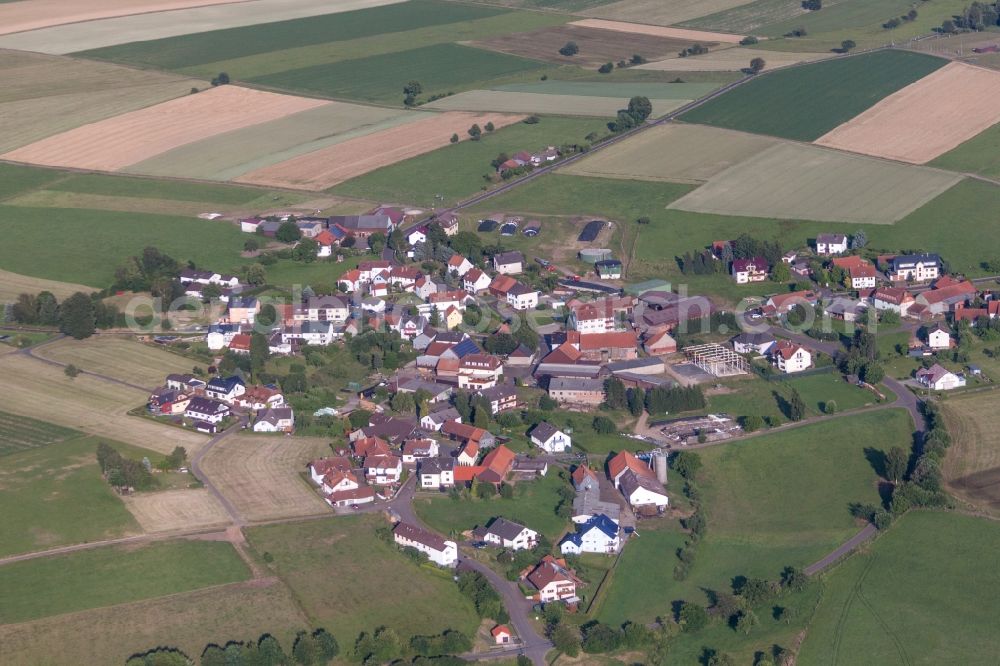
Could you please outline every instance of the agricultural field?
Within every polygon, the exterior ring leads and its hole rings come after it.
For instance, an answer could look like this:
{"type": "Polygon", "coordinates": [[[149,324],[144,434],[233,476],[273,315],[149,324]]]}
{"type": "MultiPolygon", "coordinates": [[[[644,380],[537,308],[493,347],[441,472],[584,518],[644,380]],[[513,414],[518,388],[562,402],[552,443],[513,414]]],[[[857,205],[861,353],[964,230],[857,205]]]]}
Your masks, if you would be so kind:
{"type": "Polygon", "coordinates": [[[318,438],[240,435],[229,437],[219,443],[206,455],[201,464],[203,470],[221,492],[247,520],[264,520],[321,514],[328,508],[319,495],[301,475],[310,461],[330,453],[328,442],[318,438]]]}
{"type": "Polygon", "coordinates": [[[178,530],[227,525],[231,520],[222,505],[207,489],[177,489],[122,497],[125,506],[146,533],[168,532],[178,530]]]}
{"type": "Polygon", "coordinates": [[[184,446],[190,456],[206,441],[204,435],[154,423],[147,419],[128,416],[126,412],[146,402],[148,392],[95,378],[82,374],[73,379],[68,378],[61,369],[24,356],[7,354],[0,357],[0,375],[19,390],[10,392],[4,403],[5,411],[47,421],[94,435],[168,454],[177,446],[184,446]]]}
{"type": "Polygon", "coordinates": [[[256,27],[260,24],[296,19],[305,20],[322,15],[328,23],[336,13],[391,4],[399,0],[349,0],[338,2],[335,9],[324,0],[259,0],[250,5],[240,2],[162,12],[142,13],[54,26],[0,37],[0,47],[62,54],[107,47],[135,41],[155,41],[178,36],[195,36],[190,33],[209,33],[241,26],[256,27]]]}
{"type": "MultiPolygon", "coordinates": [[[[618,110],[626,106],[626,101],[619,97],[580,96],[530,93],[526,92],[505,92],[489,90],[475,90],[461,93],[438,100],[427,105],[430,108],[448,111],[488,111],[510,113],[545,114],[555,114],[576,116],[615,117],[618,110]]],[[[653,108],[652,117],[659,117],[691,101],[675,99],[665,100],[652,99],[653,108]]]]}
{"type": "Polygon", "coordinates": [[[7,564],[0,568],[0,583],[5,591],[3,604],[0,608],[0,623],[11,624],[50,616],[184,592],[210,586],[236,582],[249,579],[250,571],[229,542],[191,541],[172,541],[124,546],[111,546],[61,555],[7,564]]]}
{"type": "Polygon", "coordinates": [[[390,526],[381,516],[372,514],[251,528],[247,530],[248,542],[259,555],[269,553],[274,562],[269,566],[292,591],[304,611],[314,623],[331,631],[344,646],[350,646],[361,631],[370,631],[380,626],[392,627],[405,639],[414,634],[434,634],[450,628],[472,635],[479,622],[470,601],[461,595],[449,574],[443,574],[430,565],[416,565],[399,552],[394,544],[382,540],[375,535],[376,528],[390,526]]]}
{"type": "MultiPolygon", "coordinates": [[[[5,152],[84,125],[188,95],[192,88],[205,88],[208,84],[201,80],[165,73],[139,70],[112,64],[39,54],[0,50],[0,152],[5,152]]],[[[0,4],[0,8],[11,6],[0,4]]]]}
{"type": "Polygon", "coordinates": [[[961,176],[940,171],[902,165],[798,144],[778,143],[753,157],[725,170],[709,180],[706,184],[670,205],[674,209],[703,213],[771,218],[878,224],[890,224],[899,220],[956,184],[961,176]]]}
{"type": "Polygon", "coordinates": [[[860,663],[901,664],[924,663],[990,663],[996,655],[996,635],[983,615],[995,606],[994,590],[1000,582],[996,568],[976,565],[991,560],[1000,544],[1000,532],[994,522],[955,513],[913,510],[864,551],[841,565],[824,580],[824,592],[798,657],[798,663],[830,665],[860,663]]]}
{"type": "Polygon", "coordinates": [[[867,109],[885,97],[948,64],[945,60],[921,54],[897,51],[883,51],[848,58],[831,60],[766,74],[683,115],[685,121],[805,141],[812,141],[867,109]]]}
{"type": "Polygon", "coordinates": [[[418,80],[427,96],[480,87],[492,81],[525,74],[539,70],[543,64],[524,57],[496,53],[483,49],[450,43],[442,43],[362,58],[312,66],[248,78],[249,82],[264,86],[329,97],[397,105],[403,102],[402,88],[409,80],[418,80]]]}
{"type": "Polygon", "coordinates": [[[569,25],[586,28],[593,28],[626,33],[636,35],[644,35],[665,37],[678,39],[694,43],[712,42],[735,45],[740,43],[744,36],[725,33],[692,30],[683,28],[657,26],[631,22],[627,22],[599,19],[585,19],[573,22],[569,25]]]}
{"type": "MultiPolygon", "coordinates": [[[[505,84],[492,87],[494,91],[563,95],[578,97],[594,96],[599,97],[617,97],[624,101],[634,96],[644,96],[652,100],[692,100],[700,98],[721,87],[722,82],[691,82],[693,83],[626,81],[617,80],[601,81],[577,80],[550,80],[545,81],[505,84]]],[[[632,74],[637,70],[631,69],[627,73],[632,74]]]]}
{"type": "Polygon", "coordinates": [[[766,63],[765,72],[796,64],[823,60],[833,57],[833,53],[821,53],[766,51],[744,48],[731,48],[683,58],[668,59],[639,65],[635,69],[646,71],[694,72],[709,71],[723,71],[740,72],[748,67],[751,60],[758,57],[762,58],[766,63]]]}
{"type": "Polygon", "coordinates": [[[579,12],[584,15],[604,18],[667,26],[687,21],[735,7],[748,4],[751,0],[677,0],[667,3],[657,0],[620,0],[579,12]]]}
{"type": "Polygon", "coordinates": [[[776,143],[770,138],[704,126],[670,123],[647,130],[638,136],[628,139],[574,163],[560,172],[573,175],[625,179],[677,182],[700,184],[725,170],[757,155],[776,143]]]}
{"type": "Polygon", "coordinates": [[[495,498],[491,500],[478,501],[466,500],[457,502],[444,495],[432,498],[417,497],[414,501],[414,508],[419,517],[433,529],[445,534],[457,534],[486,524],[492,517],[502,516],[528,526],[555,541],[563,534],[568,522],[555,514],[555,509],[560,500],[557,489],[569,483],[552,469],[550,474],[536,480],[519,482],[515,486],[515,497],[511,499],[495,498]]]}
{"type": "MultiPolygon", "coordinates": [[[[667,57],[674,57],[681,51],[695,43],[690,39],[620,31],[606,28],[570,24],[520,32],[472,42],[474,46],[499,52],[548,62],[594,68],[606,63],[629,59],[634,54],[640,54],[648,60],[655,60],[667,57]],[[579,52],[571,56],[562,55],[558,50],[570,40],[578,44],[579,52]]],[[[719,41],[707,41],[702,44],[709,48],[719,46],[719,41]]]]}
{"type": "Polygon", "coordinates": [[[154,346],[143,344],[127,338],[118,338],[102,335],[83,340],[65,339],[46,345],[36,352],[38,356],[64,364],[72,363],[82,370],[113,377],[118,380],[152,389],[163,384],[167,374],[191,371],[192,361],[154,346]]]}
{"type": "Polygon", "coordinates": [[[37,293],[43,291],[48,291],[52,293],[60,300],[64,299],[79,291],[90,293],[94,288],[83,285],[56,281],[22,275],[0,269],[0,303],[13,303],[21,293],[37,293]]]}
{"type": "Polygon", "coordinates": [[[122,115],[52,136],[2,155],[4,159],[43,165],[112,171],[118,170],[169,150],[223,133],[263,123],[324,105],[324,101],[277,94],[227,85],[122,115]]]}
{"type": "Polygon", "coordinates": [[[0,200],[7,200],[22,193],[45,187],[66,177],[65,173],[53,170],[0,163],[0,200]]]}
{"type": "Polygon", "coordinates": [[[960,499],[992,515],[1000,515],[1000,440],[997,435],[1000,431],[1000,416],[995,408],[996,397],[992,391],[984,391],[956,397],[940,404],[953,442],[941,468],[949,490],[960,499]]]}
{"type": "Polygon", "coordinates": [[[232,2],[232,0],[156,0],[138,3],[131,0],[99,0],[67,6],[59,0],[34,0],[29,2],[12,2],[0,4],[0,34],[23,32],[62,24],[83,22],[147,12],[160,12],[232,2]]]}
{"type": "Polygon", "coordinates": [[[76,431],[42,421],[35,420],[0,412],[0,456],[9,455],[49,445],[83,435],[76,431]]]}
{"type": "MultiPolygon", "coordinates": [[[[490,121],[498,129],[520,121],[524,116],[499,114],[452,112],[428,117],[419,121],[355,139],[244,174],[237,180],[241,182],[264,185],[314,189],[326,189],[384,167],[398,168],[400,163],[413,158],[449,145],[452,134],[468,137],[467,131],[474,124],[484,127],[490,121]]],[[[386,199],[394,201],[404,199],[405,189],[399,188],[395,195],[386,199]]],[[[493,154],[485,160],[485,167],[489,168],[489,160],[497,155],[493,154]]],[[[449,149],[464,147],[467,142],[461,142],[449,149]]],[[[439,178],[442,172],[422,175],[439,178]]],[[[349,192],[338,190],[333,193],[352,196],[349,192]]],[[[448,172],[459,173],[453,164],[448,172]]],[[[425,189],[422,196],[429,196],[425,189]]]]}
{"type": "Polygon", "coordinates": [[[965,173],[972,173],[994,179],[1000,179],[1000,124],[996,124],[928,163],[929,166],[965,173]]]}
{"type": "Polygon", "coordinates": [[[81,612],[71,613],[13,625],[0,625],[0,641],[4,644],[5,660],[14,664],[66,663],[121,664],[132,655],[160,645],[173,645],[190,655],[198,655],[210,643],[224,644],[231,640],[254,640],[266,633],[274,635],[287,650],[291,645],[296,632],[310,625],[287,587],[274,579],[232,584],[81,612]],[[67,641],[65,636],[87,636],[85,641],[67,641]]]}
{"type": "Polygon", "coordinates": [[[816,140],[819,145],[918,164],[923,164],[955,148],[1000,121],[997,103],[1000,99],[1000,73],[962,63],[953,62],[917,82],[898,91],[849,121],[816,140]]]}

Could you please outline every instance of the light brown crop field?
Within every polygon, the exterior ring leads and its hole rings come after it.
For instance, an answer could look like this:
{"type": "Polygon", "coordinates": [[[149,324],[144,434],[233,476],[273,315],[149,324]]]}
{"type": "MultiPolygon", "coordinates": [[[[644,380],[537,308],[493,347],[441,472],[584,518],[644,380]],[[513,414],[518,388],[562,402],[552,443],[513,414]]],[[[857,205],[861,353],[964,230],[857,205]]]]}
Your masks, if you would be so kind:
{"type": "Polygon", "coordinates": [[[995,516],[1000,516],[1000,413],[996,408],[996,392],[986,391],[952,398],[940,404],[953,442],[946,455],[942,470],[948,489],[958,497],[995,516]]]}
{"type": "Polygon", "coordinates": [[[167,454],[177,446],[184,446],[191,456],[207,441],[204,435],[156,423],[144,418],[128,416],[128,411],[144,403],[148,397],[147,392],[81,374],[73,379],[67,378],[62,369],[22,355],[7,354],[0,357],[0,376],[11,386],[16,386],[17,390],[8,392],[3,403],[3,410],[74,428],[89,433],[167,454]]]}
{"type": "Polygon", "coordinates": [[[0,303],[7,303],[14,302],[21,293],[30,293],[35,294],[41,291],[48,291],[54,294],[58,300],[62,300],[79,291],[89,294],[93,291],[93,287],[26,276],[0,269],[0,303]]]}
{"type": "Polygon", "coordinates": [[[309,462],[330,452],[327,441],[319,438],[241,435],[227,437],[212,448],[201,462],[203,470],[226,498],[234,505],[244,518],[251,520],[266,520],[322,514],[328,507],[300,475],[309,462]]]}
{"type": "Polygon", "coordinates": [[[811,145],[780,142],[757,155],[723,171],[695,190],[669,205],[668,208],[702,213],[780,219],[881,224],[891,224],[917,209],[961,180],[960,175],[932,169],[889,162],[868,157],[819,148],[811,145]]]}
{"type": "Polygon", "coordinates": [[[452,134],[458,134],[460,138],[468,138],[467,130],[475,123],[482,127],[489,121],[498,129],[522,120],[525,116],[508,114],[448,112],[411,123],[354,139],[244,174],[236,182],[302,189],[321,190],[382,167],[426,153],[449,144],[452,134]]]}
{"type": "Polygon", "coordinates": [[[600,19],[586,19],[570,23],[570,25],[588,28],[596,28],[633,34],[657,36],[683,40],[692,44],[697,43],[715,42],[725,44],[737,44],[743,39],[743,35],[660,26],[600,19]]]}
{"type": "Polygon", "coordinates": [[[59,134],[12,151],[0,156],[7,160],[54,166],[114,171],[172,149],[222,133],[251,126],[324,105],[326,101],[273,93],[226,85],[104,120],[59,134]]]}
{"type": "Polygon", "coordinates": [[[129,339],[100,335],[83,340],[63,339],[39,348],[36,352],[38,356],[66,364],[72,363],[82,370],[110,376],[122,381],[152,389],[163,384],[167,374],[191,371],[194,362],[179,355],[129,339]]]}
{"type": "Polygon", "coordinates": [[[923,164],[954,148],[1000,121],[1000,72],[963,63],[953,62],[885,98],[875,105],[816,140],[819,145],[918,164],[923,164]]]}
{"type": "MultiPolygon", "coordinates": [[[[577,26],[570,24],[499,36],[485,40],[472,41],[471,45],[504,53],[555,63],[595,67],[610,61],[628,60],[634,54],[639,54],[649,60],[675,56],[682,50],[693,45],[692,40],[650,35],[618,32],[611,30],[577,26]],[[566,56],[560,54],[559,49],[570,40],[578,45],[579,51],[576,55],[566,56]]],[[[702,42],[705,47],[717,46],[718,42],[702,42]]]]}
{"type": "Polygon", "coordinates": [[[148,493],[142,493],[121,498],[125,505],[145,532],[150,533],[226,525],[230,523],[230,518],[220,503],[207,489],[179,489],[148,493]]]}
{"type": "Polygon", "coordinates": [[[288,589],[274,578],[233,584],[131,603],[67,614],[11,625],[0,625],[0,642],[4,647],[4,664],[11,666],[31,666],[39,664],[122,664],[133,654],[161,645],[175,646],[187,654],[198,656],[208,643],[224,644],[230,640],[255,639],[265,633],[274,634],[288,650],[295,632],[308,627],[308,623],[288,589]],[[86,640],[66,640],[66,636],[85,636],[86,640]]]}
{"type": "MultiPolygon", "coordinates": [[[[5,152],[68,130],[189,94],[192,88],[205,88],[208,84],[201,80],[153,71],[145,71],[117,65],[58,56],[0,50],[0,151],[5,152]]],[[[0,8],[11,6],[0,4],[0,8]]]]}
{"type": "Polygon", "coordinates": [[[724,170],[758,154],[775,143],[772,138],[698,125],[670,124],[655,127],[572,164],[561,172],[575,175],[613,178],[677,182],[700,184],[724,170]]]}
{"type": "Polygon", "coordinates": [[[90,0],[68,3],[64,0],[22,0],[0,4],[0,35],[28,31],[58,25],[82,22],[135,14],[160,12],[201,6],[242,2],[247,0],[90,0]]]}

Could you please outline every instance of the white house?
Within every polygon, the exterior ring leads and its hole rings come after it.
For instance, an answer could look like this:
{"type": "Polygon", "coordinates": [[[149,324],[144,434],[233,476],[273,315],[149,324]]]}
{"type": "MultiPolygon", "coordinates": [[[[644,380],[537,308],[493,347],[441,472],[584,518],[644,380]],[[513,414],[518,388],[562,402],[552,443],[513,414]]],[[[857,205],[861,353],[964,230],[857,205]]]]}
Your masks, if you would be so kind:
{"type": "Polygon", "coordinates": [[[463,277],[463,287],[468,293],[475,294],[484,291],[489,288],[492,280],[485,272],[477,268],[473,268],[466,273],[463,277]]]}
{"type": "Polygon", "coordinates": [[[352,463],[347,457],[337,456],[332,457],[323,458],[312,461],[309,465],[310,476],[313,482],[319,486],[323,485],[325,477],[333,473],[340,472],[350,472],[352,468],[352,463]]]}
{"type": "Polygon", "coordinates": [[[409,232],[406,237],[407,242],[411,247],[419,243],[427,243],[427,227],[418,227],[409,232]]]}
{"type": "Polygon", "coordinates": [[[951,336],[949,331],[939,323],[927,333],[928,345],[931,349],[948,349],[951,345],[951,336]]]}
{"type": "Polygon", "coordinates": [[[803,371],[812,366],[812,360],[811,353],[806,349],[800,345],[787,340],[780,340],[772,348],[771,353],[772,359],[778,370],[784,373],[789,374],[803,371]]]}
{"type": "Polygon", "coordinates": [[[430,431],[440,431],[445,422],[453,420],[457,421],[461,424],[461,416],[455,408],[451,407],[440,411],[430,413],[423,416],[420,421],[420,427],[425,430],[430,431]]]}
{"type": "Polygon", "coordinates": [[[488,543],[512,550],[525,550],[533,548],[538,542],[538,533],[522,525],[504,518],[496,518],[487,528],[477,531],[476,535],[488,543]]]}
{"type": "Polygon", "coordinates": [[[237,376],[231,376],[226,378],[216,377],[209,381],[205,388],[205,395],[210,398],[228,403],[232,403],[246,392],[246,386],[242,379],[237,376]]]}
{"type": "Polygon", "coordinates": [[[291,432],[294,428],[294,416],[293,409],[289,407],[277,407],[267,409],[258,417],[253,426],[254,432],[291,432]]]}
{"type": "Polygon", "coordinates": [[[560,545],[560,550],[564,555],[568,554],[577,555],[584,553],[616,553],[620,547],[621,543],[619,525],[605,515],[601,514],[593,517],[585,523],[578,525],[575,533],[566,536],[560,545]]]}
{"type": "Polygon", "coordinates": [[[921,386],[934,390],[950,390],[966,386],[966,378],[962,375],[956,374],[949,371],[939,364],[935,364],[927,369],[920,368],[916,374],[916,379],[921,386]]]}
{"type": "Polygon", "coordinates": [[[447,268],[448,272],[456,274],[460,277],[464,277],[474,266],[467,258],[460,254],[456,254],[451,256],[447,263],[447,268]]]}
{"type": "Polygon", "coordinates": [[[299,341],[305,344],[315,346],[329,346],[339,336],[331,321],[304,321],[282,331],[282,342],[287,343],[294,341],[299,341]]]}
{"type": "Polygon", "coordinates": [[[524,258],[523,254],[517,251],[508,251],[493,256],[493,265],[496,272],[502,275],[516,275],[523,271],[524,258]]]}
{"type": "Polygon", "coordinates": [[[421,460],[437,457],[439,452],[439,444],[433,439],[426,438],[420,439],[409,440],[404,443],[402,450],[402,462],[405,464],[415,464],[421,460]]]}
{"type": "Polygon", "coordinates": [[[204,421],[209,423],[216,424],[228,417],[230,413],[230,409],[228,405],[218,401],[201,397],[195,397],[190,400],[184,413],[185,417],[198,421],[204,421]]]}
{"type": "Polygon", "coordinates": [[[620,489],[632,508],[637,509],[654,507],[658,510],[662,510],[668,505],[669,501],[662,484],[656,479],[647,475],[637,474],[631,470],[627,470],[619,480],[620,489]]]}
{"type": "Polygon", "coordinates": [[[516,284],[507,291],[506,299],[508,304],[516,310],[527,310],[535,308],[538,304],[539,300],[539,292],[518,281],[516,284]]]}
{"type": "Polygon", "coordinates": [[[532,443],[547,453],[563,453],[572,446],[572,442],[571,437],[547,422],[541,422],[532,429],[530,437],[532,443]]]}
{"type": "Polygon", "coordinates": [[[394,484],[399,482],[403,471],[402,462],[398,456],[392,455],[372,455],[365,458],[364,463],[364,467],[367,480],[371,483],[378,485],[394,484]]]}
{"type": "Polygon", "coordinates": [[[817,235],[816,242],[816,252],[820,255],[832,255],[841,254],[847,251],[848,247],[848,240],[846,235],[842,234],[829,234],[823,233],[817,235]]]}
{"type": "Polygon", "coordinates": [[[769,270],[769,264],[765,259],[758,257],[753,258],[737,259],[732,262],[731,275],[737,284],[745,284],[753,282],[761,282],[767,279],[769,270]]]}
{"type": "Polygon", "coordinates": [[[236,335],[240,334],[242,328],[238,325],[224,324],[217,324],[211,326],[204,339],[209,350],[216,351],[226,348],[236,335]]]}
{"type": "Polygon", "coordinates": [[[568,601],[576,599],[576,586],[580,581],[567,566],[564,560],[554,558],[550,555],[546,555],[543,559],[526,577],[529,583],[538,591],[535,597],[538,601],[545,603],[564,600],[568,601]]]}
{"type": "Polygon", "coordinates": [[[941,275],[942,263],[940,257],[935,254],[920,254],[918,255],[903,255],[892,258],[889,262],[889,276],[892,281],[905,281],[924,282],[937,279],[941,275]]]}
{"type": "Polygon", "coordinates": [[[435,458],[422,461],[419,468],[419,477],[420,487],[424,489],[434,489],[449,488],[455,486],[454,475],[455,459],[448,457],[446,458],[435,458]]]}
{"type": "Polygon", "coordinates": [[[874,308],[878,310],[891,310],[903,316],[907,315],[909,309],[915,302],[915,298],[906,290],[902,288],[891,287],[877,288],[870,298],[874,308]]]}
{"type": "Polygon", "coordinates": [[[731,340],[735,352],[739,354],[757,354],[762,355],[767,353],[776,342],[775,337],[767,333],[741,333],[731,340]]]}
{"type": "Polygon", "coordinates": [[[297,306],[293,313],[293,319],[297,321],[321,321],[342,323],[348,318],[349,314],[348,304],[341,298],[334,296],[323,296],[310,298],[307,303],[297,306]]]}
{"type": "Polygon", "coordinates": [[[432,562],[445,567],[455,567],[458,561],[458,555],[457,544],[453,541],[448,541],[437,535],[428,531],[407,523],[399,522],[393,530],[395,543],[401,547],[412,547],[425,554],[432,562]]]}

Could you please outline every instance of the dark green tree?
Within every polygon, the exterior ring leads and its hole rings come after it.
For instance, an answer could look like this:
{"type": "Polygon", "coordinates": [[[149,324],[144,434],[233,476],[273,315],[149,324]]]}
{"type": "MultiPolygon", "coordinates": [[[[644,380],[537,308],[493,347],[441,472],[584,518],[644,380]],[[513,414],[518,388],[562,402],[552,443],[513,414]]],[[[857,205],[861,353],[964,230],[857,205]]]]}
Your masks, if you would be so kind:
{"type": "Polygon", "coordinates": [[[87,295],[81,292],[77,292],[64,301],[60,309],[59,320],[59,327],[61,332],[76,339],[83,339],[92,336],[96,326],[94,305],[92,299],[87,295]]]}
{"type": "Polygon", "coordinates": [[[624,385],[620,379],[613,377],[605,381],[606,404],[613,409],[624,409],[628,403],[627,397],[624,385]]]}
{"type": "Polygon", "coordinates": [[[281,224],[275,233],[275,239],[284,243],[293,243],[299,240],[302,235],[301,231],[295,222],[289,220],[281,224]]]}
{"type": "Polygon", "coordinates": [[[892,447],[886,455],[885,468],[886,477],[891,483],[898,484],[904,479],[908,467],[909,459],[909,455],[905,450],[900,447],[892,447]]]}
{"type": "Polygon", "coordinates": [[[805,417],[806,411],[806,405],[797,389],[793,389],[791,396],[788,402],[788,418],[793,421],[800,421],[805,417]]]}

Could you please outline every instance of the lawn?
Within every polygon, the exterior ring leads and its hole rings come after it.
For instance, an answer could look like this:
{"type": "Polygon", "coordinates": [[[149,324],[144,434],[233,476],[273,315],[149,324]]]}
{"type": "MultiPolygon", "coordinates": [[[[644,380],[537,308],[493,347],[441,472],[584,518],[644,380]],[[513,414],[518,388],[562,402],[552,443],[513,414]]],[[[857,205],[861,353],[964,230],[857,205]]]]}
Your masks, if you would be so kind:
{"type": "Polygon", "coordinates": [[[44,189],[55,191],[116,197],[142,198],[183,201],[222,205],[243,205],[263,197],[268,197],[274,194],[266,190],[245,186],[186,182],[174,180],[91,174],[83,174],[70,176],[44,189]]]}
{"type": "Polygon", "coordinates": [[[421,497],[415,500],[414,507],[417,513],[431,528],[446,534],[457,534],[486,524],[492,518],[502,516],[521,523],[555,540],[563,533],[567,526],[567,521],[555,515],[555,509],[560,499],[556,489],[569,483],[552,468],[546,476],[536,480],[519,482],[515,486],[515,497],[511,499],[496,497],[490,500],[453,500],[443,495],[432,499],[421,497]]]}
{"type": "Polygon", "coordinates": [[[825,590],[800,653],[798,663],[826,665],[868,663],[888,664],[939,663],[988,664],[996,661],[997,641],[993,623],[987,620],[996,604],[995,591],[1000,583],[1000,573],[996,568],[977,564],[994,560],[1000,544],[1000,529],[991,521],[952,513],[921,511],[907,514],[868,549],[837,568],[825,581],[825,590]]]}
{"type": "Polygon", "coordinates": [[[305,522],[251,528],[246,531],[249,542],[259,555],[269,554],[273,561],[269,566],[289,587],[307,616],[318,626],[323,626],[336,635],[344,652],[359,633],[384,625],[395,629],[404,640],[415,634],[432,634],[451,628],[471,635],[479,623],[471,603],[460,594],[451,577],[412,562],[400,553],[394,545],[376,537],[375,528],[388,525],[379,515],[343,516],[305,522]]]}
{"type": "Polygon", "coordinates": [[[68,554],[8,564],[0,568],[0,589],[5,590],[0,605],[0,623],[15,623],[59,614],[124,603],[249,579],[250,572],[232,546],[226,542],[188,541],[171,541],[132,546],[105,547],[68,554]]]}
{"type": "Polygon", "coordinates": [[[832,60],[768,73],[682,115],[686,121],[810,142],[858,114],[890,94],[945,65],[946,60],[926,55],[900,51],[882,51],[849,58],[832,60]]]}
{"type": "Polygon", "coordinates": [[[414,48],[409,50],[294,69],[272,74],[248,78],[250,82],[272,87],[336,98],[342,98],[381,103],[401,104],[403,96],[402,89],[408,81],[415,80],[421,82],[424,95],[429,96],[478,87],[493,80],[539,69],[544,66],[537,61],[454,44],[446,43],[414,48]]]}
{"type": "Polygon", "coordinates": [[[877,403],[877,397],[870,392],[847,383],[838,371],[801,377],[790,377],[772,381],[755,378],[746,378],[726,383],[729,392],[711,395],[709,401],[709,411],[716,413],[726,413],[735,417],[754,415],[786,421],[787,417],[782,413],[781,404],[789,399],[793,390],[797,390],[805,403],[808,415],[821,415],[826,413],[825,408],[829,401],[835,401],[837,411],[845,411],[877,403]]]}
{"type": "Polygon", "coordinates": [[[1000,124],[997,124],[930,162],[930,166],[966,173],[973,173],[995,179],[1000,178],[1000,124]]]}
{"type": "Polygon", "coordinates": [[[450,205],[477,192],[484,184],[483,175],[494,171],[490,163],[501,151],[510,154],[522,150],[533,152],[551,145],[557,146],[564,143],[583,142],[589,133],[606,129],[602,120],[544,117],[536,124],[518,123],[485,135],[480,141],[463,141],[377,170],[335,186],[331,191],[335,194],[372,200],[401,201],[423,206],[450,205]],[[439,194],[444,200],[435,199],[439,194]]]}
{"type": "Polygon", "coordinates": [[[436,0],[420,0],[381,7],[192,34],[142,42],[136,42],[86,51],[76,55],[164,69],[181,69],[216,61],[263,54],[287,48],[290,43],[300,46],[320,44],[369,36],[385,35],[384,39],[393,40],[392,34],[427,26],[465,22],[502,14],[505,10],[449,3],[436,0]]]}

